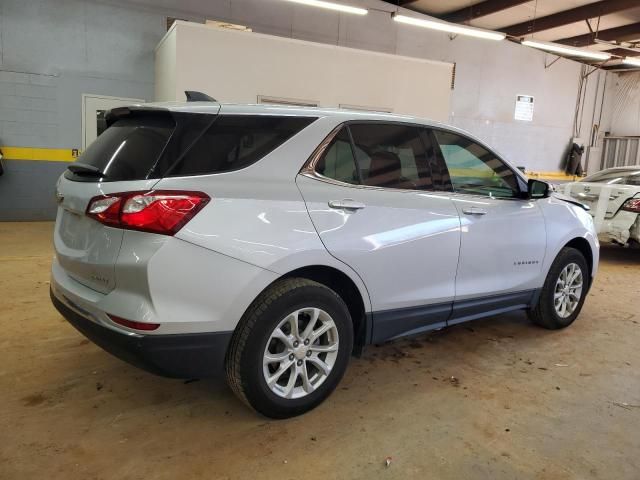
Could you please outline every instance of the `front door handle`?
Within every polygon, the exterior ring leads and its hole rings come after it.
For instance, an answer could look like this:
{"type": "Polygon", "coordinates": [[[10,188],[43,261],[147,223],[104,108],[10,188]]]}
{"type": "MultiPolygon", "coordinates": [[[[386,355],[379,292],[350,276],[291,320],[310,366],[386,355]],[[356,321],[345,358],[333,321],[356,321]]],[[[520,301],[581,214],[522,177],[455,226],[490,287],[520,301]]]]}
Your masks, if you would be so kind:
{"type": "Polygon", "coordinates": [[[462,209],[462,212],[467,215],[483,215],[487,214],[487,210],[477,207],[468,207],[462,209]]]}
{"type": "Polygon", "coordinates": [[[344,199],[342,200],[333,200],[328,202],[329,207],[335,209],[353,210],[357,210],[365,208],[365,204],[357,202],[352,199],[344,199]]]}

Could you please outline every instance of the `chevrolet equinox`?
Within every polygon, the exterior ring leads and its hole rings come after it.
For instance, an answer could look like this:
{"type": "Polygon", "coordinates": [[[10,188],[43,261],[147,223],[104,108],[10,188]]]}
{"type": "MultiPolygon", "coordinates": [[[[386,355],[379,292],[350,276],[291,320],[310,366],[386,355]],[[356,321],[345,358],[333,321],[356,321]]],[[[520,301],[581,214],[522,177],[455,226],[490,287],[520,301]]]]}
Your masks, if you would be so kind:
{"type": "Polygon", "coordinates": [[[201,378],[224,372],[237,397],[266,416],[284,419],[317,407],[337,386],[353,353],[359,354],[366,345],[515,310],[524,310],[534,323],[550,330],[569,326],[579,314],[598,265],[599,246],[591,215],[576,201],[550,192],[548,184],[527,178],[478,139],[454,127],[407,116],[329,109],[189,102],[139,105],[111,110],[107,116],[108,129],[63,173],[57,185],[58,210],[54,238],[56,255],[52,267],[51,296],[54,305],[76,329],[108,352],[154,373],[178,378],[201,378]]]}

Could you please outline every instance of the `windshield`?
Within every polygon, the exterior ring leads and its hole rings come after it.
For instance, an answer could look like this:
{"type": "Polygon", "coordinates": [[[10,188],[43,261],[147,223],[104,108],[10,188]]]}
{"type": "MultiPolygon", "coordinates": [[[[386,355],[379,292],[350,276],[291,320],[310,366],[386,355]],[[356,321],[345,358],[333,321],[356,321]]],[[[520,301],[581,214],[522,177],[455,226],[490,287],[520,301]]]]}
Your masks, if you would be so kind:
{"type": "Polygon", "coordinates": [[[580,182],[603,183],[613,185],[635,185],[640,186],[640,168],[636,168],[633,169],[605,170],[585,178],[580,182]]]}

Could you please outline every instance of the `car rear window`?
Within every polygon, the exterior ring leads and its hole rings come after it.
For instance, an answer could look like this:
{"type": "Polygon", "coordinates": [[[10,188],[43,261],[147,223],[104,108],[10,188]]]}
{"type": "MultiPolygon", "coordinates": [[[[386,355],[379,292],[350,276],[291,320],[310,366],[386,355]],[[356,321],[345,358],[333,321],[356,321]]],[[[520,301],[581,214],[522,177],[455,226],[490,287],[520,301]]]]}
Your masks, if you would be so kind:
{"type": "Polygon", "coordinates": [[[117,121],[103,132],[79,157],[77,163],[94,167],[103,175],[84,175],[80,173],[70,174],[69,179],[82,179],[88,177],[96,182],[99,178],[110,181],[122,181],[143,179],[147,178],[168,142],[176,125],[175,120],[169,115],[148,115],[122,119],[117,121]]]}
{"type": "Polygon", "coordinates": [[[582,182],[614,184],[619,185],[640,185],[640,169],[635,170],[614,170],[598,172],[581,180],[582,182]]]}
{"type": "Polygon", "coordinates": [[[87,149],[66,173],[68,179],[80,181],[123,181],[165,177],[213,174],[237,170],[253,164],[274,150],[315,120],[311,117],[251,115],[218,115],[162,112],[144,115],[138,114],[118,120],[105,130],[87,149]],[[83,171],[83,165],[91,168],[83,171]]]}

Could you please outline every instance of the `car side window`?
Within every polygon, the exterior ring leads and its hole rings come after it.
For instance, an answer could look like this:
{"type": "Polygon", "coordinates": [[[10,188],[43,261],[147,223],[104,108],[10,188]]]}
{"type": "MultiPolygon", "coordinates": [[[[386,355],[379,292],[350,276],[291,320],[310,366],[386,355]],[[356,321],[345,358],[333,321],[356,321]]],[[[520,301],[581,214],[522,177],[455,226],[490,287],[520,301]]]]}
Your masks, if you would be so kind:
{"type": "Polygon", "coordinates": [[[347,183],[358,184],[359,180],[352,148],[347,128],[345,127],[335,136],[316,165],[316,171],[325,177],[347,183]]]}
{"type": "Polygon", "coordinates": [[[170,176],[203,175],[234,171],[251,165],[263,158],[314,121],[314,118],[298,117],[247,115],[220,115],[203,133],[192,131],[184,133],[185,138],[179,141],[184,145],[190,145],[182,157],[170,169],[170,176]]]}
{"type": "Polygon", "coordinates": [[[420,135],[420,128],[399,124],[377,123],[349,124],[355,147],[356,157],[363,184],[371,186],[401,189],[426,190],[433,189],[433,181],[424,143],[420,135]]]}
{"type": "Polygon", "coordinates": [[[504,198],[517,197],[519,191],[517,178],[514,172],[501,160],[489,150],[470,139],[454,133],[441,130],[433,130],[443,158],[448,168],[454,190],[458,192],[504,198]]]}

